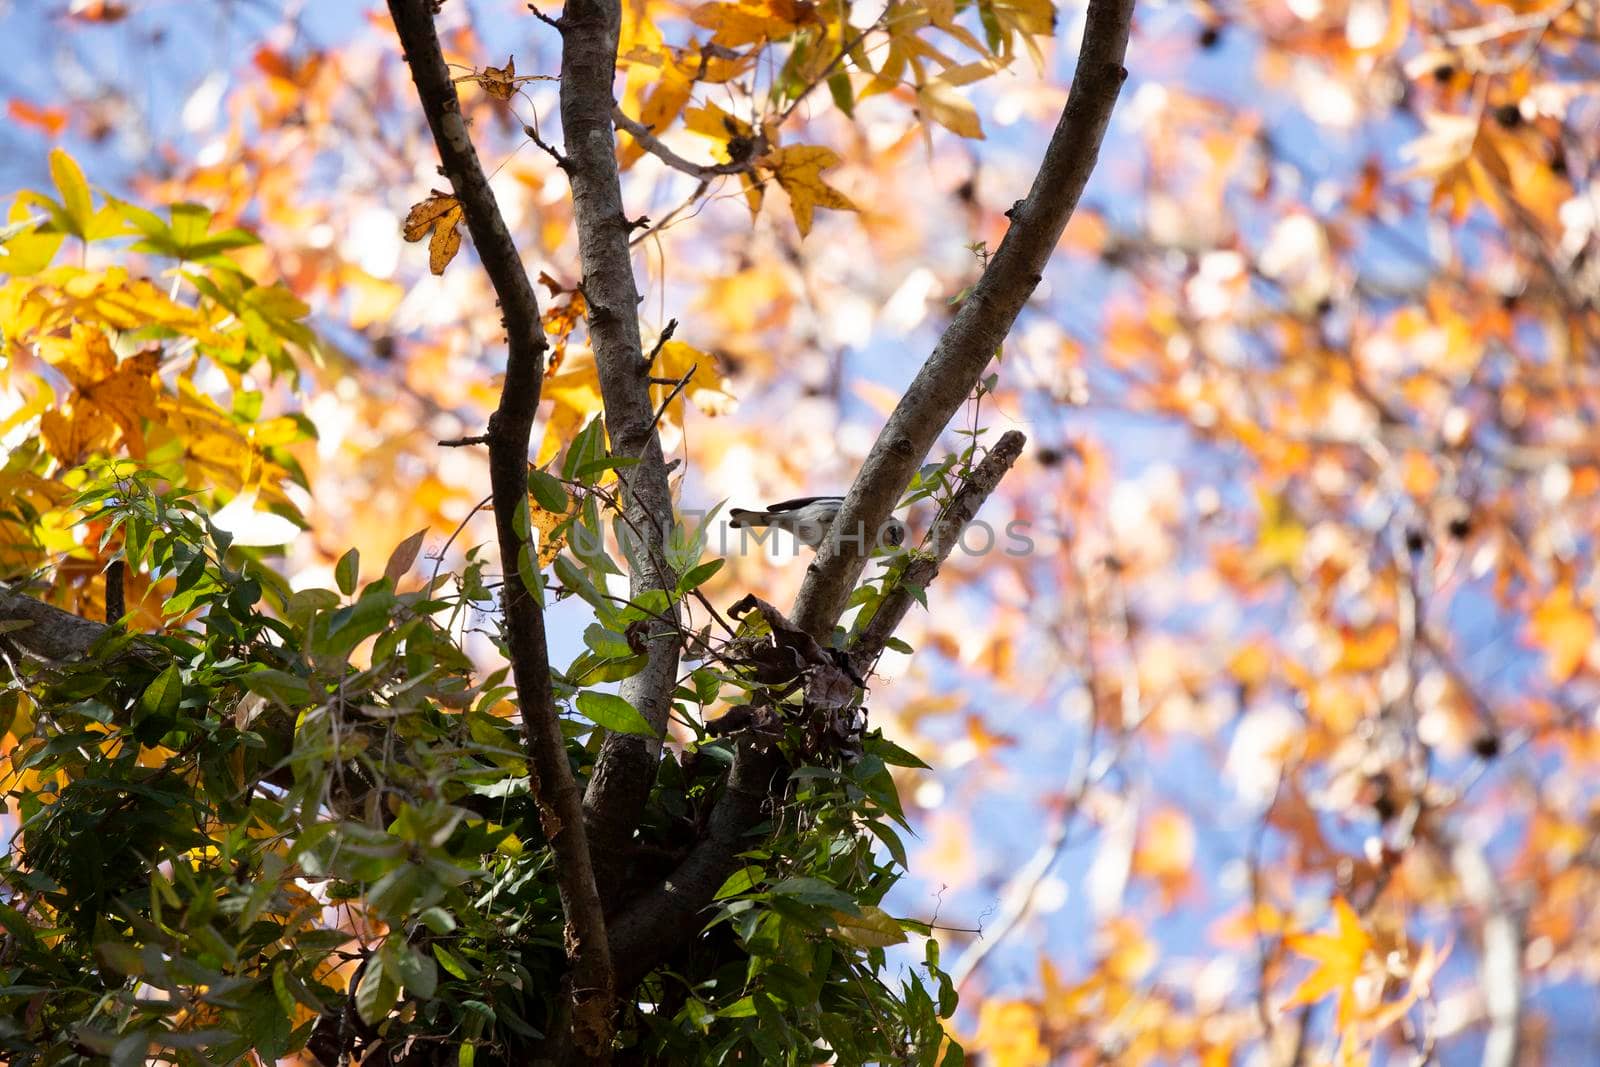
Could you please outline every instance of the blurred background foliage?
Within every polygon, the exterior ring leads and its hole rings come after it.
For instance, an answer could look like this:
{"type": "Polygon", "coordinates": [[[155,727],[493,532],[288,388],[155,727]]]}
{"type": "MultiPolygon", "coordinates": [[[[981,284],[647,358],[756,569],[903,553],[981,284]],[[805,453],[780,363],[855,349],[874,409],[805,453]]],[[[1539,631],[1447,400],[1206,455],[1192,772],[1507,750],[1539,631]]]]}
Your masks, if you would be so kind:
{"type": "MultiPolygon", "coordinates": [[[[1597,1042],[1596,741],[1600,270],[1600,32],[1594,0],[1501,4],[1288,0],[1141,7],[1123,97],[1091,189],[999,361],[996,384],[951,431],[1025,429],[1031,448],[985,511],[995,550],[975,531],[900,635],[918,654],[885,656],[870,721],[933,768],[898,767],[911,873],[883,906],[931,922],[963,1004],[948,1026],[980,1063],[1587,1063],[1597,1042]]],[[[368,588],[408,532],[464,574],[488,532],[482,457],[435,442],[480,432],[497,396],[500,319],[467,244],[453,264],[403,239],[402,220],[442,182],[382,7],[269,0],[0,3],[6,108],[0,186],[17,191],[5,236],[2,561],[7,578],[39,574],[57,603],[100,618],[105,563],[126,554],[137,629],[211,598],[219,621],[248,611],[181,579],[191,562],[104,526],[144,501],[185,544],[276,595],[368,588]],[[193,505],[141,494],[91,461],[125,454],[206,496],[193,505]],[[101,470],[118,492],[86,499],[73,470],[101,470]]],[[[641,287],[646,338],[678,319],[667,377],[698,369],[663,425],[683,513],[846,487],[879,424],[1001,235],[1064,99],[1083,9],[1040,0],[678,3],[626,3],[618,105],[647,134],[618,134],[641,287]]],[[[558,144],[556,34],[516,2],[448,0],[440,20],[478,146],[541,292],[554,350],[539,461],[558,456],[599,406],[564,178],[529,133],[558,144]]],[[[733,554],[702,590],[722,605],[748,590],[787,604],[804,569],[789,552],[733,554]]],[[[144,785],[129,848],[185,803],[159,782],[144,785]]],[[[451,648],[484,665],[496,656],[465,591],[451,648]]],[[[929,957],[919,937],[889,951],[882,973],[908,975],[929,957]]],[[[391,950],[393,996],[428,982],[402,946],[391,950]]],[[[15,776],[65,770],[26,762],[25,723],[7,738],[15,776]]],[[[160,672],[121,680],[166,715],[160,672]]],[[[425,562],[382,593],[419,598],[425,562]]],[[[585,648],[575,624],[554,650],[563,663],[585,648]]],[[[352,968],[293,981],[351,982],[352,968]]]]}

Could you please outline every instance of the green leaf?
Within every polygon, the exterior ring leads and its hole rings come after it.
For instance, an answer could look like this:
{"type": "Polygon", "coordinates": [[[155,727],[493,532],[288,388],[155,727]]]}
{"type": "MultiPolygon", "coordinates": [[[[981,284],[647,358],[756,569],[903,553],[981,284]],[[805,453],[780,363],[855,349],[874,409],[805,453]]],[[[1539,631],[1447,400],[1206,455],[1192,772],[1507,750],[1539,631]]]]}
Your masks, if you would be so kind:
{"type": "Polygon", "coordinates": [[[431,907],[421,912],[418,917],[423,924],[427,926],[429,930],[436,934],[443,935],[452,932],[456,927],[456,921],[450,913],[441,907],[431,907]]]}
{"type": "Polygon", "coordinates": [[[400,984],[385,964],[386,951],[381,950],[369,957],[355,996],[358,1015],[363,1022],[370,1026],[375,1026],[386,1017],[396,1004],[400,991],[400,984]]]}
{"type": "Polygon", "coordinates": [[[431,998],[435,993],[438,978],[437,967],[433,959],[424,955],[417,949],[407,946],[398,953],[398,970],[406,990],[415,996],[424,999],[431,998]]]}
{"type": "Polygon", "coordinates": [[[542,609],[545,605],[543,574],[533,563],[533,555],[526,542],[518,548],[517,570],[523,585],[542,609]]]}
{"type": "Polygon", "coordinates": [[[176,715],[182,695],[182,683],[181,672],[177,664],[171,664],[147,686],[139,700],[139,708],[142,714],[159,718],[171,718],[176,715]]]}
{"type": "Polygon", "coordinates": [[[741,868],[728,877],[712,899],[721,900],[748,892],[766,878],[766,872],[764,868],[754,865],[748,865],[741,868]]]}
{"type": "Polygon", "coordinates": [[[596,484],[597,479],[594,471],[582,477],[579,472],[586,466],[606,457],[604,424],[602,419],[596,417],[576,435],[569,446],[562,465],[562,477],[570,481],[577,481],[589,486],[596,484]]]}
{"type": "Polygon", "coordinates": [[[802,903],[826,906],[839,911],[853,913],[861,909],[852,897],[821,879],[805,876],[789,877],[776,884],[769,891],[772,896],[789,898],[802,903]]]}
{"type": "Polygon", "coordinates": [[[568,497],[565,489],[558,479],[542,470],[530,469],[528,476],[528,487],[538,505],[547,512],[562,514],[566,512],[568,505],[568,497]]]}
{"type": "Polygon", "coordinates": [[[90,190],[81,169],[74,159],[63,149],[57,148],[50,151],[49,166],[52,178],[61,196],[69,226],[68,231],[81,238],[88,233],[93,214],[90,190]]]}
{"type": "Polygon", "coordinates": [[[870,738],[867,747],[887,764],[918,769],[932,769],[927,764],[914,754],[880,736],[870,738]]]}
{"type": "Polygon", "coordinates": [[[313,694],[307,680],[288,672],[274,669],[263,669],[243,676],[239,682],[251,692],[289,706],[296,706],[308,702],[313,694]]]}
{"type": "Polygon", "coordinates": [[[355,591],[359,576],[359,554],[357,549],[351,548],[341,557],[336,566],[335,575],[337,585],[340,591],[347,596],[352,595],[355,591]]]}
{"type": "Polygon", "coordinates": [[[577,699],[578,711],[587,718],[604,728],[621,733],[655,737],[659,735],[633,706],[621,697],[613,694],[588,691],[580,694],[577,699]]]}
{"type": "Polygon", "coordinates": [[[436,943],[432,947],[433,953],[440,966],[448,973],[458,979],[465,981],[475,977],[478,972],[442,944],[436,943]]]}
{"type": "Polygon", "coordinates": [[[576,478],[586,484],[593,484],[590,480],[595,476],[609,470],[624,469],[637,465],[640,461],[637,457],[617,456],[604,455],[581,464],[575,473],[576,478]]]}
{"type": "Polygon", "coordinates": [[[725,559],[714,559],[693,568],[684,573],[677,583],[677,592],[681,595],[689,592],[697,588],[721,570],[725,563],[725,559]]]}
{"type": "Polygon", "coordinates": [[[836,107],[848,117],[853,118],[854,99],[852,85],[847,72],[842,70],[828,78],[828,87],[836,107]]]}

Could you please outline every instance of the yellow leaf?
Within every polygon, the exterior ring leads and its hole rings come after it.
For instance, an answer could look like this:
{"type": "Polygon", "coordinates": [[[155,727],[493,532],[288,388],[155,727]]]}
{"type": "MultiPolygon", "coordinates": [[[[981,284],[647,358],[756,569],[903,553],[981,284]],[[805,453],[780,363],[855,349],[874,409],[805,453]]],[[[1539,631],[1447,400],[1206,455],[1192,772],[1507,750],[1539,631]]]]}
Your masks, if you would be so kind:
{"type": "Polygon", "coordinates": [[[836,929],[836,936],[853,945],[870,948],[881,948],[903,943],[908,939],[899,922],[879,907],[864,905],[854,915],[841,911],[835,911],[832,916],[836,929]]]}
{"type": "Polygon", "coordinates": [[[980,120],[974,105],[943,79],[934,79],[916,89],[919,108],[924,115],[962,137],[977,139],[984,139],[980,120]]]}
{"type": "Polygon", "coordinates": [[[705,3],[693,10],[692,19],[695,24],[714,31],[712,43],[725,48],[736,48],[769,40],[779,40],[791,36],[801,25],[818,21],[815,4],[807,0],[746,0],[740,3],[705,3]]]}
{"type": "Polygon", "coordinates": [[[92,454],[109,446],[114,426],[104,415],[87,405],[76,408],[54,409],[44,412],[40,419],[39,430],[47,450],[66,467],[77,467],[92,454]]]}
{"type": "MultiPolygon", "coordinates": [[[[703,413],[714,416],[730,413],[735,404],[728,382],[718,368],[715,358],[683,342],[669,341],[662,348],[655,365],[657,377],[676,381],[693,371],[688,384],[671,402],[664,413],[664,420],[682,425],[684,416],[684,400],[686,396],[703,413]]],[[[652,385],[652,401],[658,408],[674,390],[673,385],[652,385]]]]}
{"type": "Polygon", "coordinates": [[[1361,975],[1372,941],[1354,910],[1342,896],[1333,899],[1335,926],[1333,933],[1292,935],[1284,940],[1287,948],[1315,962],[1315,968],[1284,1004],[1284,1008],[1317,1002],[1334,993],[1338,998],[1338,1029],[1344,1032],[1353,1017],[1356,1005],[1355,983],[1361,975]]]}
{"type": "Polygon", "coordinates": [[[1257,537],[1257,554],[1262,572],[1271,573],[1279,568],[1291,571],[1298,565],[1308,537],[1307,529],[1295,516],[1286,499],[1282,496],[1268,492],[1260,492],[1257,497],[1262,510],[1262,518],[1257,537]]]}
{"type": "Polygon", "coordinates": [[[718,161],[723,163],[747,160],[755,146],[755,132],[750,123],[726,111],[713,102],[702,106],[688,109],[684,113],[684,127],[689,131],[711,139],[717,143],[714,151],[718,161]]]}
{"type": "Polygon", "coordinates": [[[759,166],[771,172],[790,198],[792,210],[801,235],[805,236],[811,229],[814,208],[819,207],[841,210],[859,210],[848,198],[822,180],[821,172],[838,165],[841,161],[833,150],[820,146],[797,145],[775,150],[762,157],[759,166]]]}
{"type": "Polygon", "coordinates": [[[429,263],[432,274],[440,275],[459,250],[461,242],[460,225],[464,217],[461,206],[456,197],[434,190],[429,198],[412,206],[404,223],[403,232],[404,239],[409,242],[418,242],[431,230],[432,234],[429,244],[429,263]]]}
{"type": "Polygon", "coordinates": [[[545,432],[537,454],[536,465],[543,466],[556,456],[561,449],[594,414],[600,412],[603,406],[596,365],[591,351],[572,348],[557,373],[546,379],[542,395],[553,403],[553,409],[546,421],[545,432]]]}
{"type": "Polygon", "coordinates": [[[531,529],[537,532],[538,565],[542,568],[550,566],[566,544],[566,535],[551,536],[553,530],[567,518],[567,513],[555,513],[542,508],[530,494],[528,504],[531,529]]]}

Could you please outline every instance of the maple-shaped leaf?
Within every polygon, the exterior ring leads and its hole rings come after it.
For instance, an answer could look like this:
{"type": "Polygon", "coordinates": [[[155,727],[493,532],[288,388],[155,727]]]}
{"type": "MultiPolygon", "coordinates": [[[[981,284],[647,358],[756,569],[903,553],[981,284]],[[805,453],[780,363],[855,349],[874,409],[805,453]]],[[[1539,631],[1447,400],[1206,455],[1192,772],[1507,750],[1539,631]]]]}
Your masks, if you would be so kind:
{"type": "Polygon", "coordinates": [[[1532,642],[1545,650],[1547,671],[1554,681],[1564,683],[1571,680],[1582,665],[1600,629],[1593,610],[1578,601],[1570,584],[1564,583],[1551,591],[1532,612],[1527,625],[1527,635],[1532,642]]]}
{"type": "Polygon", "coordinates": [[[459,250],[461,242],[460,225],[463,219],[463,208],[454,196],[434,190],[427,199],[412,206],[404,223],[403,234],[406,241],[415,243],[432,230],[432,235],[429,242],[429,267],[433,275],[440,275],[459,250]]]}
{"type": "Polygon", "coordinates": [[[1334,897],[1333,904],[1335,927],[1330,933],[1292,935],[1284,940],[1287,948],[1315,963],[1314,969],[1284,1004],[1285,1008],[1318,1002],[1330,995],[1337,995],[1338,1030],[1345,1031],[1354,1017],[1356,1006],[1355,984],[1362,974],[1368,954],[1372,950],[1373,942],[1355,911],[1343,897],[1334,897]]]}
{"type": "Polygon", "coordinates": [[[159,367],[159,353],[151,348],[119,361],[103,331],[75,323],[69,338],[45,338],[40,341],[41,353],[76,387],[71,404],[72,420],[87,420],[84,425],[66,426],[56,420],[47,431],[66,453],[56,453],[64,463],[76,462],[81,456],[78,449],[101,439],[103,432],[95,420],[108,419],[122,431],[124,444],[132,455],[141,459],[145,453],[143,420],[158,417],[155,375],[159,367]]]}
{"type": "Polygon", "coordinates": [[[556,456],[560,450],[594,414],[602,410],[603,405],[597,370],[592,350],[572,348],[558,371],[547,378],[541,396],[553,402],[553,408],[545,423],[545,433],[535,460],[536,465],[543,466],[556,456]]]}
{"type": "Polygon", "coordinates": [[[822,146],[796,145],[768,152],[758,163],[762,168],[772,173],[782,188],[788,193],[797,227],[803,237],[811,230],[814,209],[818,207],[854,211],[858,209],[849,198],[823,181],[821,173],[842,162],[833,150],[822,146]]]}
{"type": "Polygon", "coordinates": [[[554,534],[555,529],[565,523],[571,512],[571,508],[566,512],[551,511],[541,506],[530,493],[528,500],[530,528],[537,533],[537,554],[538,566],[542,568],[550,566],[566,545],[567,537],[565,533],[554,534]]]}
{"type": "Polygon", "coordinates": [[[550,352],[547,358],[546,377],[554,376],[558,371],[565,357],[568,342],[577,325],[584,320],[587,313],[587,301],[578,287],[567,288],[546,272],[541,272],[538,281],[550,290],[552,298],[542,316],[543,325],[551,340],[550,352]]]}

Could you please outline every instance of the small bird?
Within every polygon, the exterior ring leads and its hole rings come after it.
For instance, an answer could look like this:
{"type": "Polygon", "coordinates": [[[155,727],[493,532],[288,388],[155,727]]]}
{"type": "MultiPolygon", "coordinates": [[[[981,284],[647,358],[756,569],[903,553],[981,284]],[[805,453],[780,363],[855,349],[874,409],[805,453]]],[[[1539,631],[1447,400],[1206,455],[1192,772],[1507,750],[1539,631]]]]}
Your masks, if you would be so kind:
{"type": "MultiPolygon", "coordinates": [[[[799,542],[815,550],[819,548],[829,534],[844,501],[843,496],[819,496],[797,498],[776,503],[759,510],[736,508],[730,509],[731,527],[738,528],[767,527],[784,530],[794,535],[799,542]]],[[[907,530],[901,521],[892,517],[881,530],[875,547],[898,547],[905,541],[907,530]]]]}

